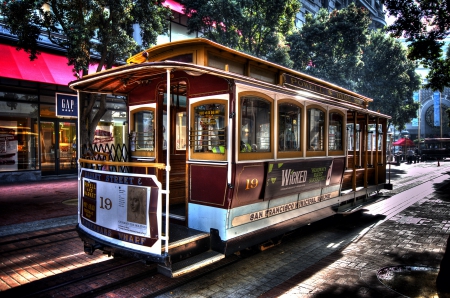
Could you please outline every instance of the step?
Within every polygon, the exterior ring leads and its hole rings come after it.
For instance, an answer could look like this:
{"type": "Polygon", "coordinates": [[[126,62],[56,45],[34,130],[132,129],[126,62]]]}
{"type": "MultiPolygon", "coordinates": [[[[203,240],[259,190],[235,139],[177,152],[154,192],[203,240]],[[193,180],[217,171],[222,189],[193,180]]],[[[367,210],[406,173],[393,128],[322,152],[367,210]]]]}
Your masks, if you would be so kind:
{"type": "Polygon", "coordinates": [[[219,261],[225,258],[225,255],[221,253],[214,251],[210,250],[205,252],[174,264],[173,263],[171,268],[162,265],[158,265],[158,272],[166,276],[174,278],[181,276],[194,271],[198,269],[219,261]]]}

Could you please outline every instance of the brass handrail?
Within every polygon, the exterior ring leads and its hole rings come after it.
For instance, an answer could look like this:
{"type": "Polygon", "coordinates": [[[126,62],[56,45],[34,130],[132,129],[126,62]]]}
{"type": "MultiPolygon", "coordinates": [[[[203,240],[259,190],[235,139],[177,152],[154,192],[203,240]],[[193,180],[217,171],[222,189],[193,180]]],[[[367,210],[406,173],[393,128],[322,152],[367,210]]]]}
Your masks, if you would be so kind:
{"type": "Polygon", "coordinates": [[[167,166],[163,163],[159,163],[139,162],[129,162],[109,161],[95,160],[80,158],[79,160],[80,164],[83,163],[98,165],[113,166],[120,166],[125,167],[129,166],[138,167],[152,167],[164,170],[167,166]]]}

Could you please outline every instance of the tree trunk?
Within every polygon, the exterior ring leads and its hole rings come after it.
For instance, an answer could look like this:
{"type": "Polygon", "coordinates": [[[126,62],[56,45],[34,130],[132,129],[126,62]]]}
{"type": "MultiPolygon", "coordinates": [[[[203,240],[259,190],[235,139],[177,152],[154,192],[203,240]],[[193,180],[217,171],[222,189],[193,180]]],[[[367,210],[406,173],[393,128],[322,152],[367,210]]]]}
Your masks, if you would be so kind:
{"type": "Polygon", "coordinates": [[[100,95],[100,105],[96,113],[94,115],[93,109],[96,102],[99,97],[97,94],[80,93],[80,97],[79,102],[81,108],[81,112],[79,116],[80,126],[79,137],[81,146],[86,145],[93,144],[95,135],[95,131],[98,124],[101,119],[107,110],[106,105],[106,95],[104,94],[100,95]]]}

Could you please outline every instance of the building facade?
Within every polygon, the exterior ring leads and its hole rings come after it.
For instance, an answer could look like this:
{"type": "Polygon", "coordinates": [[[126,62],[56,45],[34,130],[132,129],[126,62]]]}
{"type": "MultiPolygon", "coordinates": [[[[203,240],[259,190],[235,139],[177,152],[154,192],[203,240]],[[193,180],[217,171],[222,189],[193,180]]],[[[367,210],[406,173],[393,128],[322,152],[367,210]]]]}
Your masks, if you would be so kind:
{"type": "MultiPolygon", "coordinates": [[[[75,80],[71,67],[67,65],[67,61],[63,49],[57,48],[42,34],[40,42],[40,49],[41,53],[36,60],[30,61],[26,52],[16,50],[15,46],[16,38],[5,29],[0,19],[0,177],[0,183],[8,183],[18,181],[40,180],[41,176],[75,174],[77,170],[77,120],[76,93],[67,87],[69,82],[75,80]]],[[[127,143],[127,110],[124,98],[109,96],[107,100],[107,111],[96,128],[94,143],[98,145],[127,143]]],[[[195,34],[188,34],[186,29],[187,19],[183,13],[181,5],[171,0],[166,0],[165,4],[171,8],[173,17],[169,22],[169,34],[158,38],[157,44],[198,36],[195,34]]],[[[139,33],[136,29],[135,41],[140,42],[139,33]]],[[[94,65],[90,73],[95,71],[94,65]]],[[[95,105],[94,112],[99,107],[95,105]]]]}
{"type": "Polygon", "coordinates": [[[346,7],[350,4],[354,2],[357,7],[363,7],[369,11],[372,21],[371,28],[374,29],[382,28],[386,25],[385,14],[383,10],[383,6],[380,0],[314,0],[301,0],[301,10],[297,17],[296,25],[299,27],[305,22],[305,15],[308,13],[314,15],[318,12],[320,8],[325,8],[330,12],[335,9],[339,10],[346,7]]]}

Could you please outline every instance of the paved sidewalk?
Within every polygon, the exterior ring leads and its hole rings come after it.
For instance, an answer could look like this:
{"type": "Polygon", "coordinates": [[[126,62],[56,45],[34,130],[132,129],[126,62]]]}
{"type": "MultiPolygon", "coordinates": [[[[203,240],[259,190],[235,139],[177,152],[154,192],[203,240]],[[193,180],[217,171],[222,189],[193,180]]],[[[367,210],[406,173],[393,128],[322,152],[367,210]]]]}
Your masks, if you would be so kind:
{"type": "MultiPolygon", "coordinates": [[[[430,280],[422,279],[407,279],[402,282],[407,283],[399,293],[388,288],[379,281],[377,274],[382,268],[399,266],[424,267],[438,269],[446,247],[446,242],[450,234],[450,188],[448,183],[450,179],[450,162],[441,162],[438,168],[436,161],[412,165],[402,164],[391,168],[391,181],[394,185],[393,191],[383,191],[394,196],[388,199],[367,207],[360,220],[356,222],[363,224],[372,219],[373,223],[361,231],[349,225],[348,230],[354,228],[354,232],[334,242],[337,247],[335,251],[319,258],[303,270],[271,288],[259,297],[263,298],[274,297],[434,297],[435,274],[430,280]]],[[[440,295],[440,298],[449,297],[440,295]]]]}
{"type": "MultiPolygon", "coordinates": [[[[376,274],[382,268],[396,265],[425,266],[431,268],[438,268],[444,252],[446,241],[450,233],[450,189],[447,184],[450,180],[450,161],[443,161],[438,168],[436,162],[426,162],[408,165],[391,166],[391,183],[395,186],[392,191],[383,190],[384,194],[392,197],[367,207],[358,220],[350,220],[344,229],[331,226],[321,232],[301,237],[294,241],[277,246],[239,264],[232,274],[227,270],[217,271],[201,279],[196,283],[191,283],[180,289],[162,296],[167,297],[259,297],[401,297],[401,294],[395,292],[382,285],[378,280],[376,274]]],[[[20,233],[28,230],[45,228],[51,224],[60,224],[65,221],[76,223],[77,205],[70,203],[77,199],[77,178],[69,178],[11,185],[0,185],[0,237],[6,233],[20,233]]]]}
{"type": "Polygon", "coordinates": [[[23,183],[17,183],[6,185],[0,184],[0,236],[4,236],[24,232],[31,231],[53,227],[64,224],[75,224],[77,221],[77,177],[73,175],[69,176],[44,178],[43,180],[23,183]]]}
{"type": "MultiPolygon", "coordinates": [[[[383,268],[400,265],[411,266],[424,266],[428,268],[439,268],[450,232],[450,203],[448,183],[450,179],[450,161],[441,162],[439,168],[436,161],[416,164],[391,165],[391,182],[395,186],[392,191],[383,190],[384,195],[393,196],[366,207],[362,211],[346,217],[337,223],[331,218],[304,228],[299,236],[236,264],[231,272],[227,268],[213,272],[195,282],[160,296],[164,298],[205,297],[259,297],[263,298],[282,297],[320,297],[406,297],[383,285],[377,278],[377,272],[383,268]],[[313,225],[322,225],[323,228],[315,229],[313,225]]],[[[406,288],[419,288],[412,297],[434,297],[434,277],[425,285],[420,285],[421,279],[405,280],[406,288]]]]}

